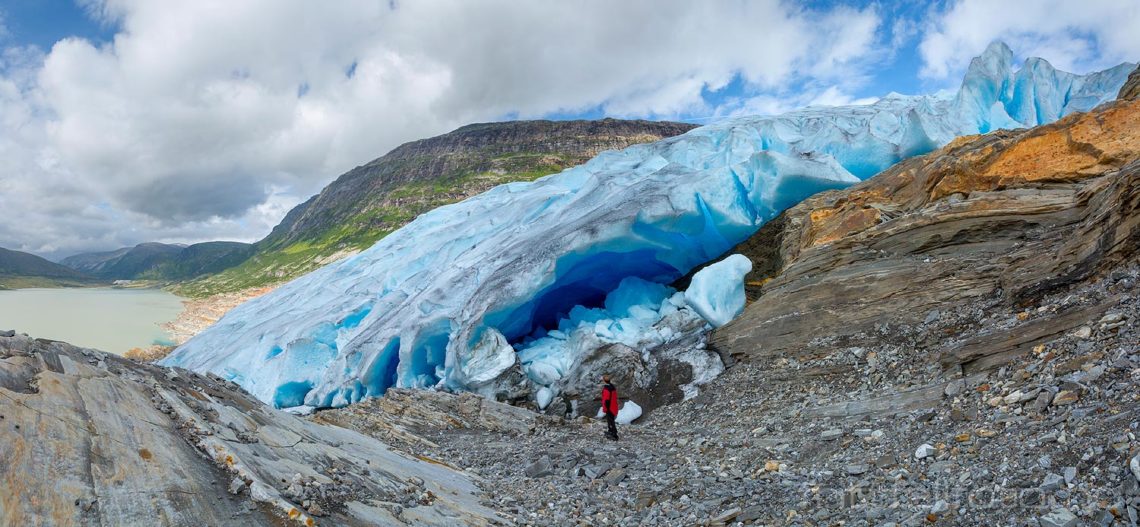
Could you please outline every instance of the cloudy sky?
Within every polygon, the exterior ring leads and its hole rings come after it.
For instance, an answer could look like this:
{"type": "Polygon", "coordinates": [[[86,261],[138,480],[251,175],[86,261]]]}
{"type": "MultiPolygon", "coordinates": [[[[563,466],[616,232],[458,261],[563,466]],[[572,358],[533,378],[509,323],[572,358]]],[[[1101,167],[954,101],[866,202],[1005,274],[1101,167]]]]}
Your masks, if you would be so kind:
{"type": "Polygon", "coordinates": [[[253,241],[266,235],[290,207],[312,195],[343,171],[379,156],[403,142],[442,133],[471,122],[531,118],[634,117],[708,122],[743,113],[775,113],[806,105],[862,103],[889,92],[922,93],[955,88],[970,59],[996,38],[1007,42],[1019,57],[1043,56],[1062,69],[1082,73],[1140,59],[1140,1],[1092,0],[829,2],[638,0],[627,1],[417,0],[1,0],[0,11],[0,246],[56,257],[150,241],[191,242],[218,239],[253,241]]]}

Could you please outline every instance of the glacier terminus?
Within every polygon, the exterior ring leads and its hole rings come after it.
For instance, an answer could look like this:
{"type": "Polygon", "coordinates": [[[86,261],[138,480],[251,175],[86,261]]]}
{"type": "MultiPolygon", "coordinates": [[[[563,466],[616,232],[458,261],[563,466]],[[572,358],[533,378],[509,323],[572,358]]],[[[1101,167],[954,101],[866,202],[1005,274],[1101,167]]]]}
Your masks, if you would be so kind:
{"type": "MultiPolygon", "coordinates": [[[[1083,76],[1058,71],[1042,59],[1031,59],[1015,70],[1011,49],[996,42],[971,64],[958,93],[912,96],[890,94],[869,105],[808,108],[780,115],[732,118],[657,142],[604,153],[584,164],[532,182],[502,185],[470,199],[430,211],[359,254],[317,270],[237,308],[163,360],[161,364],[217,374],[276,407],[337,407],[382,394],[392,386],[475,391],[502,398],[529,397],[546,407],[587,355],[602,346],[618,343],[644,353],[688,333],[722,325],[743,310],[744,257],[731,257],[699,271],[682,291],[676,281],[730,250],[783,210],[820,191],[845,187],[870,177],[904,159],[932,151],[959,136],[1043,124],[1112,99],[1135,65],[1127,64],[1083,76]]],[[[695,348],[680,358],[694,368],[694,385],[724,369],[715,353],[695,348]]]]}

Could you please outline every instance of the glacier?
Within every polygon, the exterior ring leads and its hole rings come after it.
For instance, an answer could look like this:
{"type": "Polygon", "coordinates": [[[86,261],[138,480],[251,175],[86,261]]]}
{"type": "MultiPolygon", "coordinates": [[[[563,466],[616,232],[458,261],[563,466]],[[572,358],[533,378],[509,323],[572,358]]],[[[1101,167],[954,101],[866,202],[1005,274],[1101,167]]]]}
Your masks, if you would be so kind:
{"type": "MultiPolygon", "coordinates": [[[[819,191],[841,188],[870,177],[901,160],[932,151],[959,136],[1046,123],[1112,99],[1134,65],[1128,64],[1084,76],[1060,72],[1041,59],[1031,59],[1015,71],[1012,50],[997,42],[972,62],[958,92],[915,96],[890,94],[870,105],[808,108],[776,116],[738,117],[702,127],[676,137],[601,154],[584,164],[530,183],[509,183],[464,201],[430,211],[356,255],[327,266],[242,305],[170,354],[161,364],[218,374],[276,407],[336,407],[383,394],[390,386],[472,390],[493,395],[508,377],[526,385],[548,405],[558,385],[589,350],[607,342],[619,342],[642,349],[677,338],[681,328],[711,328],[739,310],[700,304],[707,294],[679,292],[668,285],[729,250],[783,210],[819,191]]],[[[702,287],[733,296],[743,272],[714,273],[702,287]]],[[[720,371],[700,357],[691,360],[702,376],[720,371]]]]}
{"type": "Polygon", "coordinates": [[[702,269],[693,276],[689,287],[684,294],[685,302],[714,327],[720,327],[728,323],[742,312],[746,303],[744,278],[752,269],[752,261],[743,255],[735,254],[702,269]]]}
{"type": "MultiPolygon", "coordinates": [[[[518,352],[513,348],[503,348],[503,355],[512,362],[516,355],[520,365],[529,380],[541,387],[536,394],[536,403],[543,409],[563,390],[562,380],[568,378],[593,351],[609,344],[619,344],[645,352],[674,340],[690,328],[702,329],[714,326],[714,321],[699,313],[702,308],[721,314],[730,312],[737,307],[725,303],[727,296],[721,293],[735,282],[739,287],[739,310],[744,309],[743,274],[732,274],[741,266],[736,259],[727,267],[722,262],[701,270],[693,278],[693,284],[725,283],[725,287],[692,286],[682,293],[671,287],[632,276],[626,278],[607,295],[601,306],[593,308],[577,305],[551,329],[541,328],[520,343],[518,352]]],[[[679,353],[671,358],[688,365],[693,371],[694,383],[699,384],[710,380],[722,371],[723,367],[700,352],[679,353]]],[[[691,387],[682,389],[688,397],[695,394],[691,387]]],[[[470,383],[468,387],[478,387],[480,383],[470,383]]]]}
{"type": "MultiPolygon", "coordinates": [[[[620,424],[627,425],[638,418],[642,415],[642,408],[633,401],[629,401],[623,403],[618,413],[615,417],[615,423],[620,424]]],[[[600,408],[594,417],[600,419],[604,417],[603,411],[600,408]]]]}

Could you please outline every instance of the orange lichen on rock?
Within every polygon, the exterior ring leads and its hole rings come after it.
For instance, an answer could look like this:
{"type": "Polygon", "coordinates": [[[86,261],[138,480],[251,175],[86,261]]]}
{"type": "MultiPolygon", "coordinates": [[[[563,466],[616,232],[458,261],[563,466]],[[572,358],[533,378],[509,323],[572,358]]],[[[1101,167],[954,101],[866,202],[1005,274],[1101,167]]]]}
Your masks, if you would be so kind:
{"type": "Polygon", "coordinates": [[[869,207],[855,207],[850,205],[841,209],[826,209],[813,211],[810,216],[811,225],[808,239],[804,247],[812,247],[827,244],[873,227],[881,221],[881,213],[877,209],[869,207]]]}
{"type": "Polygon", "coordinates": [[[1133,158],[1140,149],[1140,101],[1116,104],[1102,112],[1073,115],[1011,145],[980,175],[984,178],[998,178],[997,184],[1008,185],[1017,181],[1072,181],[1103,173],[1103,168],[1118,166],[1123,160],[1133,158]]]}
{"type": "Polygon", "coordinates": [[[171,346],[151,345],[145,348],[136,347],[126,352],[123,356],[130,359],[142,362],[150,362],[159,360],[169,354],[175,348],[171,346]]]}
{"type": "Polygon", "coordinates": [[[998,156],[996,160],[978,175],[978,182],[983,188],[998,185],[1007,185],[1024,181],[1069,181],[1083,178],[1082,171],[1097,165],[1097,152],[1079,146],[1070,141],[1067,131],[1050,130],[1047,134],[1027,138],[1012,145],[998,156]]]}
{"type": "Polygon", "coordinates": [[[950,141],[945,147],[947,149],[953,149],[971,142],[982,136],[979,134],[971,134],[957,137],[950,141]]]}
{"type": "Polygon", "coordinates": [[[1140,100],[1119,103],[1098,114],[1081,114],[1081,118],[1070,130],[1070,138],[1077,143],[1094,145],[1101,155],[1100,162],[1110,166],[1121,166],[1125,161],[1135,158],[1140,151],[1140,100]]]}

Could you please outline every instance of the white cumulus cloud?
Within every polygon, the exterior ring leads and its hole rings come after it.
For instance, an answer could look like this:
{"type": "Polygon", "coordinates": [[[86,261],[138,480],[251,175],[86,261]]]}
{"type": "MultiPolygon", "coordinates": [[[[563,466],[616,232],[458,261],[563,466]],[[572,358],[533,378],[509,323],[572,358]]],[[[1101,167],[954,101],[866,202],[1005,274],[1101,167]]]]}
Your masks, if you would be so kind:
{"type": "Polygon", "coordinates": [[[1035,56],[1046,58],[1055,66],[1066,71],[1087,71],[1107,68],[1128,61],[1135,61],[1140,47],[1140,2],[1133,0],[1040,0],[1022,1],[958,0],[949,3],[943,10],[933,12],[927,22],[919,49],[924,64],[921,73],[930,78],[953,79],[966,69],[971,58],[980,54],[992,40],[1003,40],[1021,57],[1035,56]]]}
{"type": "Polygon", "coordinates": [[[432,0],[378,2],[374,0],[197,0],[193,2],[155,2],[151,0],[82,0],[81,5],[116,34],[108,43],[66,38],[47,50],[9,46],[0,57],[0,153],[7,161],[0,169],[0,245],[52,255],[149,241],[254,240],[265,235],[286,211],[348,168],[367,162],[403,142],[438,134],[471,122],[600,108],[609,115],[662,117],[716,112],[702,96],[739,77],[752,92],[775,90],[794,82],[816,86],[826,102],[846,100],[826,88],[865,74],[863,60],[873,51],[881,18],[874,8],[810,9],[773,0],[696,2],[671,0],[537,2],[432,0]]]}

